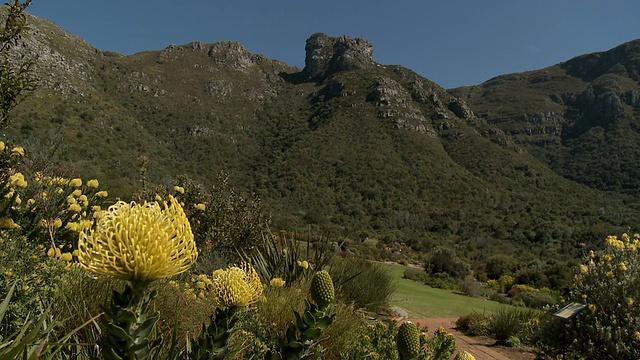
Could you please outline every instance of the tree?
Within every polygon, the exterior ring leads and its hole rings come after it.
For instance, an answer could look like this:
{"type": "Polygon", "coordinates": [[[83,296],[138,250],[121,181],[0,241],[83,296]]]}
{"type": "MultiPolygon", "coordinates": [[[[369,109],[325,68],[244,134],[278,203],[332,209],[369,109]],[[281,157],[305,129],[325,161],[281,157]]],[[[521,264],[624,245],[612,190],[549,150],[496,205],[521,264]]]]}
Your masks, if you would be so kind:
{"type": "Polygon", "coordinates": [[[459,258],[454,249],[443,247],[436,247],[431,253],[425,265],[425,271],[429,274],[433,275],[443,273],[457,279],[466,277],[470,272],[470,268],[469,264],[459,258]]]}
{"type": "Polygon", "coordinates": [[[20,43],[23,33],[28,30],[26,23],[26,16],[25,9],[31,4],[31,0],[15,0],[6,3],[3,9],[4,25],[0,30],[0,128],[5,128],[8,124],[8,113],[27,96],[35,90],[36,82],[35,78],[31,75],[35,61],[33,56],[21,56],[15,51],[15,47],[20,43]]]}

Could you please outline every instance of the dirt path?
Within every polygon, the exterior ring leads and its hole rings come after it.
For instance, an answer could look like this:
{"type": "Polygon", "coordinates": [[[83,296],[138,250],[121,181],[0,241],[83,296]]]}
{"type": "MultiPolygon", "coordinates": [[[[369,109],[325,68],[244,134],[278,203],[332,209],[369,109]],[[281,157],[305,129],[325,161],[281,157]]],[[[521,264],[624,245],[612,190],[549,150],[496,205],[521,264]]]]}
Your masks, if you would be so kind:
{"type": "Polygon", "coordinates": [[[468,337],[455,330],[455,322],[458,318],[425,318],[423,319],[408,319],[421,326],[427,326],[430,336],[438,327],[443,327],[448,333],[452,333],[455,336],[457,348],[456,352],[464,350],[472,354],[476,360],[515,360],[534,359],[534,355],[513,349],[508,351],[510,356],[499,352],[487,346],[488,344],[486,340],[468,337]]]}

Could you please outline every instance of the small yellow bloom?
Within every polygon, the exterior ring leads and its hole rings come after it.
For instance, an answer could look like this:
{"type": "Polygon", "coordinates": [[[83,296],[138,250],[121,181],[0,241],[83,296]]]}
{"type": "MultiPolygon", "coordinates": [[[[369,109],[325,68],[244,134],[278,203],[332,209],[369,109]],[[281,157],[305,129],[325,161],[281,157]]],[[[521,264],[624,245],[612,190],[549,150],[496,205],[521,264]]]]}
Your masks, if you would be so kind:
{"type": "Polygon", "coordinates": [[[97,188],[99,187],[99,183],[97,179],[92,179],[87,182],[87,187],[92,188],[97,188]]]}
{"type": "Polygon", "coordinates": [[[618,269],[622,271],[626,271],[627,269],[626,263],[622,262],[618,264],[618,269]]]}
{"type": "Polygon", "coordinates": [[[613,278],[614,276],[613,272],[611,271],[609,271],[605,274],[607,278],[613,278]]]}
{"type": "Polygon", "coordinates": [[[16,156],[24,156],[25,152],[24,148],[19,146],[15,146],[11,151],[11,155],[16,156]]]}
{"type": "Polygon", "coordinates": [[[57,248],[54,250],[53,248],[49,248],[47,252],[47,256],[50,257],[59,257],[61,256],[61,252],[59,248],[57,248]]]}
{"type": "Polygon", "coordinates": [[[189,222],[182,208],[174,197],[170,197],[170,203],[161,205],[156,202],[142,204],[119,202],[109,207],[97,221],[95,228],[83,229],[80,233],[78,245],[80,265],[87,271],[99,274],[110,275],[117,278],[134,282],[149,282],[159,278],[169,277],[187,271],[196,260],[198,253],[189,222]]]}
{"type": "MultiPolygon", "coordinates": [[[[71,196],[76,197],[76,198],[81,196],[82,195],[82,191],[81,189],[77,189],[73,191],[70,195],[71,196]]],[[[86,199],[86,196],[85,197],[86,199]]]]}
{"type": "Polygon", "coordinates": [[[283,287],[285,284],[285,280],[284,280],[280,278],[275,278],[270,281],[269,285],[273,287],[283,287]]]}
{"type": "Polygon", "coordinates": [[[26,285],[25,286],[24,285],[22,289],[23,291],[27,291],[31,288],[27,285],[26,285]]]}
{"type": "Polygon", "coordinates": [[[79,228],[78,223],[73,222],[69,222],[65,225],[65,229],[72,231],[79,231],[79,228]]]}
{"type": "Polygon", "coordinates": [[[4,273],[6,277],[12,277],[13,275],[14,274],[10,271],[5,271],[5,273],[4,273]]]}
{"type": "Polygon", "coordinates": [[[100,191],[95,194],[95,196],[99,197],[104,198],[108,196],[108,192],[103,190],[104,191],[100,191]]]}
{"type": "Polygon", "coordinates": [[[201,203],[195,205],[195,208],[200,211],[204,211],[206,208],[205,204],[201,203]]]}
{"type": "Polygon", "coordinates": [[[262,284],[258,275],[254,268],[247,263],[243,263],[240,267],[232,266],[225,270],[216,270],[213,274],[211,295],[214,301],[217,305],[231,307],[235,306],[242,307],[253,304],[259,301],[263,292],[262,284]]]}
{"type": "Polygon", "coordinates": [[[75,178],[71,180],[70,180],[68,184],[71,187],[81,187],[82,185],[82,180],[79,178],[75,178]]]}
{"type": "Polygon", "coordinates": [[[597,310],[597,306],[594,304],[589,304],[589,306],[588,307],[591,312],[591,313],[595,313],[597,310]]]}
{"type": "Polygon", "coordinates": [[[584,265],[580,265],[579,267],[580,273],[585,274],[583,273],[587,273],[589,269],[588,270],[588,266],[584,265]]]}
{"type": "Polygon", "coordinates": [[[177,193],[184,194],[184,188],[176,185],[175,187],[174,185],[174,191],[177,193]]]}
{"type": "Polygon", "coordinates": [[[78,213],[82,210],[82,207],[78,204],[77,203],[69,205],[69,211],[75,212],[78,213]]]}
{"type": "Polygon", "coordinates": [[[640,341],[640,332],[636,331],[633,335],[634,340],[636,341],[640,341]]]}
{"type": "Polygon", "coordinates": [[[30,207],[31,206],[36,203],[35,199],[31,198],[29,199],[28,199],[26,204],[30,207]]]}
{"type": "Polygon", "coordinates": [[[304,261],[297,261],[297,265],[300,267],[301,267],[306,270],[307,268],[308,270],[309,264],[306,260],[304,261]]]}
{"type": "Polygon", "coordinates": [[[9,191],[7,194],[6,193],[4,197],[8,199],[12,198],[14,194],[15,190],[12,188],[11,187],[9,191]]]}
{"type": "Polygon", "coordinates": [[[54,228],[58,228],[62,227],[62,220],[60,218],[56,218],[53,222],[53,226],[54,228]]]}
{"type": "Polygon", "coordinates": [[[68,253],[62,253],[60,257],[62,261],[69,262],[72,260],[73,256],[72,254],[67,252],[68,253]]]}
{"type": "Polygon", "coordinates": [[[19,194],[15,196],[14,202],[18,205],[20,205],[22,201],[19,194]]]}
{"type": "Polygon", "coordinates": [[[19,229],[21,228],[20,225],[16,224],[13,219],[9,218],[1,218],[0,221],[0,228],[3,229],[19,229]]]}
{"type": "Polygon", "coordinates": [[[0,141],[0,151],[4,151],[5,149],[5,143],[2,141],[0,141]]]}
{"type": "Polygon", "coordinates": [[[13,186],[21,187],[23,188],[27,187],[28,184],[24,177],[23,173],[18,172],[10,176],[10,184],[13,186]]]}
{"type": "Polygon", "coordinates": [[[631,306],[634,304],[634,299],[630,297],[627,297],[625,300],[628,305],[631,306]]]}

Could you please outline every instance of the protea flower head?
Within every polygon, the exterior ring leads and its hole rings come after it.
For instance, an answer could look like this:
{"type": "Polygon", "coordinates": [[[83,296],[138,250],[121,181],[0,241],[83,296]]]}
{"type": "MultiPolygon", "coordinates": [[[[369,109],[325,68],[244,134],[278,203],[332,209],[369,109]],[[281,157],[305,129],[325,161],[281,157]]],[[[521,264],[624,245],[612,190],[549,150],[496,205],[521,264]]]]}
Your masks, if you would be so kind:
{"type": "Polygon", "coordinates": [[[258,302],[262,296],[263,290],[263,286],[257,273],[253,267],[247,263],[243,263],[239,266],[234,266],[230,267],[225,270],[220,269],[215,271],[212,276],[212,282],[210,294],[214,302],[219,306],[234,307],[244,307],[258,302]]]}
{"type": "Polygon", "coordinates": [[[146,283],[156,279],[169,277],[187,271],[196,260],[198,253],[189,222],[182,208],[175,198],[171,197],[168,205],[165,201],[162,206],[156,202],[142,204],[118,202],[104,211],[93,228],[80,230],[78,249],[78,258],[81,265],[85,270],[98,274],[108,275],[135,283],[146,283]]]}

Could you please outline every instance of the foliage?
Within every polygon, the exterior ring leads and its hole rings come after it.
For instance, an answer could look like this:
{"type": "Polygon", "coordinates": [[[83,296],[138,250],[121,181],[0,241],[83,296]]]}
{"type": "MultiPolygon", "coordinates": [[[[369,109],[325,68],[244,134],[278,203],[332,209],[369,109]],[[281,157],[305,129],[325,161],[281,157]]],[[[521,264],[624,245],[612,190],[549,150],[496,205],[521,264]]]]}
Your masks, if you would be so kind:
{"type": "Polygon", "coordinates": [[[512,338],[517,338],[524,343],[529,342],[531,337],[537,330],[539,323],[540,312],[534,309],[520,308],[502,308],[491,316],[489,321],[488,332],[491,337],[495,338],[499,342],[506,343],[510,338],[512,342],[516,340],[512,338]]]}
{"type": "Polygon", "coordinates": [[[0,230],[0,294],[7,294],[10,287],[14,286],[12,300],[8,306],[8,310],[0,324],[0,336],[7,336],[23,326],[30,314],[36,314],[45,306],[47,302],[56,297],[60,290],[58,285],[66,270],[71,268],[70,263],[48,256],[44,247],[32,244],[23,236],[10,235],[4,230],[0,230]]]}
{"type": "Polygon", "coordinates": [[[572,347],[574,351],[587,357],[629,359],[640,357],[640,333],[637,327],[637,320],[640,316],[640,308],[636,305],[640,298],[640,288],[637,283],[640,278],[640,235],[623,234],[620,238],[613,236],[607,237],[604,251],[590,252],[579,267],[570,294],[570,300],[588,304],[588,309],[576,319],[576,332],[580,334],[575,339],[572,347]]]}
{"type": "MultiPolygon", "coordinates": [[[[386,322],[378,321],[363,328],[358,336],[355,340],[350,349],[342,354],[341,359],[366,359],[393,360],[399,359],[396,341],[398,334],[398,323],[394,321],[386,322]]],[[[443,328],[439,328],[434,331],[433,336],[429,337],[426,328],[419,328],[420,348],[420,352],[417,357],[418,359],[433,360],[442,360],[449,359],[453,354],[456,348],[453,335],[446,333],[443,328]]]]}
{"type": "Polygon", "coordinates": [[[428,280],[428,276],[424,270],[425,269],[420,269],[408,267],[404,270],[403,274],[403,278],[409,279],[418,282],[424,283],[428,280]]]}
{"type": "Polygon", "coordinates": [[[489,334],[489,326],[491,321],[491,317],[483,314],[474,313],[459,317],[456,321],[456,328],[460,331],[470,336],[480,336],[489,334]]]}
{"type": "Polygon", "coordinates": [[[467,277],[469,278],[464,279],[460,281],[460,287],[462,292],[469,296],[475,297],[479,297],[486,296],[487,292],[485,288],[482,283],[473,278],[467,277]]]}
{"type": "Polygon", "coordinates": [[[264,232],[262,241],[242,256],[254,266],[262,278],[267,282],[277,278],[284,280],[286,286],[293,284],[308,274],[314,269],[322,269],[326,267],[334,254],[330,249],[330,237],[320,237],[312,240],[311,234],[301,241],[296,234],[289,234],[283,231],[276,235],[269,232],[264,232]]]}
{"type": "Polygon", "coordinates": [[[3,26],[0,31],[0,129],[7,128],[9,120],[9,112],[19,103],[35,90],[36,80],[32,73],[35,62],[33,56],[21,57],[16,53],[14,48],[18,46],[23,34],[28,30],[26,22],[27,19],[25,9],[31,4],[31,0],[10,0],[2,10],[2,15],[5,17],[3,26]]]}
{"type": "Polygon", "coordinates": [[[375,311],[383,307],[388,305],[392,295],[397,287],[397,284],[390,272],[378,263],[367,261],[362,259],[349,257],[343,258],[336,257],[329,267],[329,272],[334,281],[338,298],[345,303],[352,303],[357,307],[375,311]]]}
{"type": "MultiPolygon", "coordinates": [[[[147,201],[153,201],[171,194],[183,204],[184,211],[189,219],[196,243],[201,252],[211,255],[212,249],[227,256],[249,251],[261,243],[263,234],[267,230],[266,219],[261,210],[260,200],[255,196],[245,197],[236,189],[229,184],[227,173],[220,173],[217,177],[214,185],[208,189],[186,175],[179,176],[170,189],[149,184],[134,195],[134,198],[147,201]]],[[[210,268],[204,269],[208,272],[214,270],[210,268]]]]}
{"type": "Polygon", "coordinates": [[[455,250],[445,247],[437,247],[430,252],[429,257],[424,266],[427,273],[432,275],[439,274],[445,274],[456,279],[465,278],[470,272],[470,266],[457,255],[455,250]]]}
{"type": "MultiPolygon", "coordinates": [[[[48,318],[47,311],[38,313],[36,321],[28,320],[16,331],[0,338],[0,358],[7,359],[31,358],[39,355],[42,351],[51,327],[46,325],[48,318]]],[[[2,322],[11,302],[15,285],[11,285],[3,301],[0,305],[0,323],[2,322]]]]}

